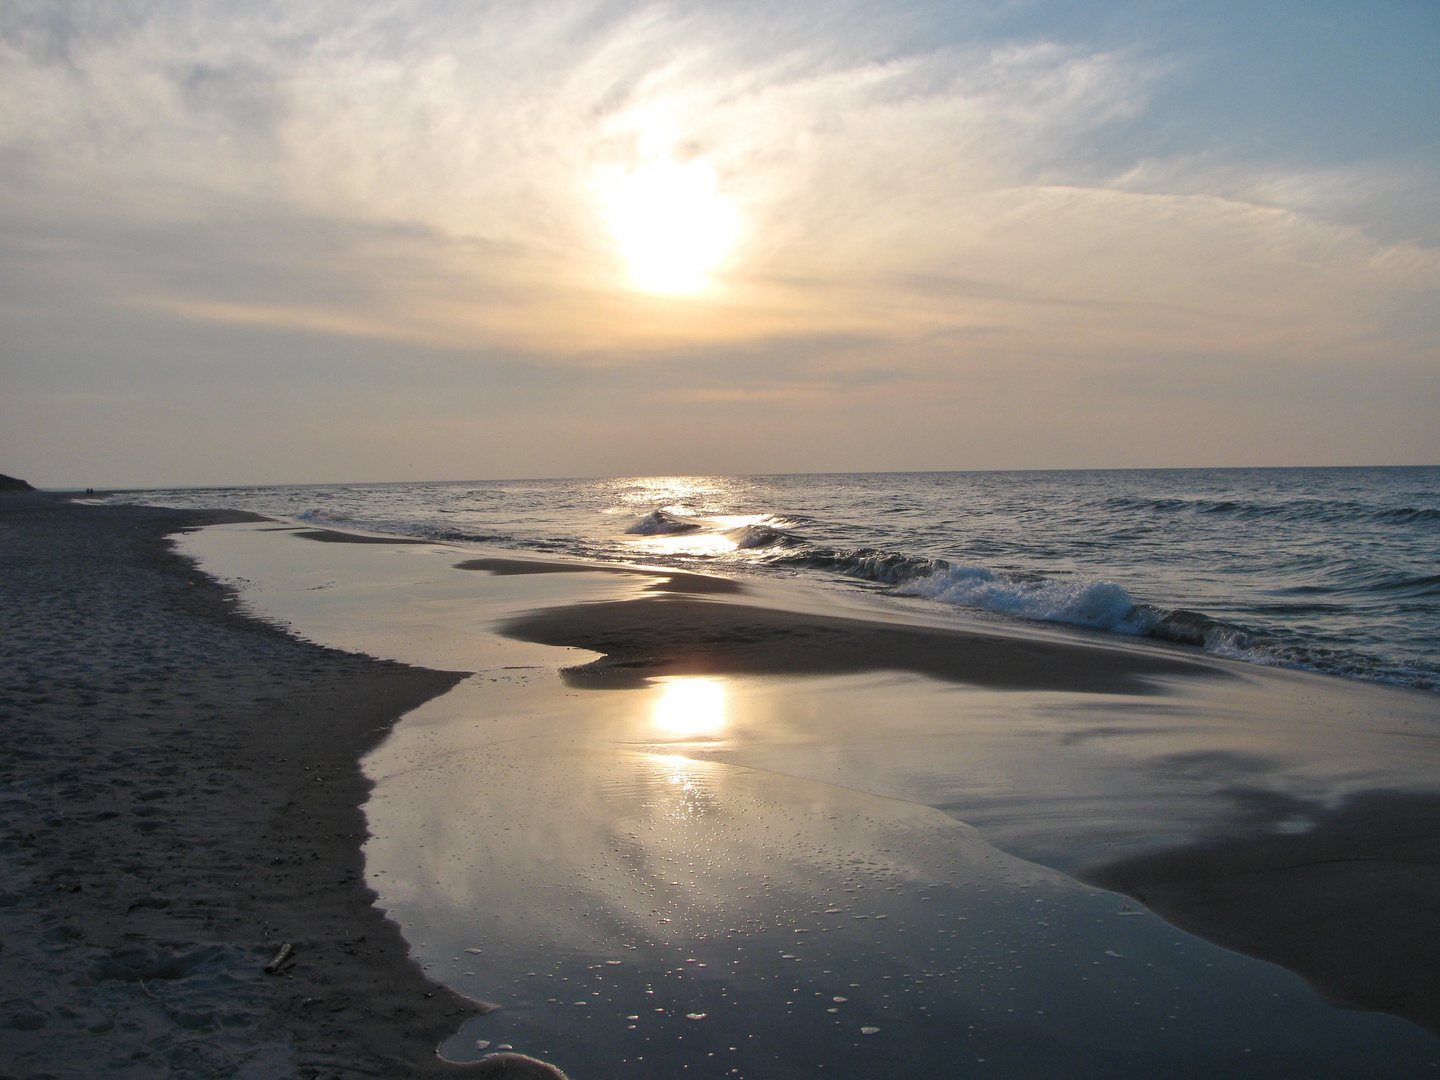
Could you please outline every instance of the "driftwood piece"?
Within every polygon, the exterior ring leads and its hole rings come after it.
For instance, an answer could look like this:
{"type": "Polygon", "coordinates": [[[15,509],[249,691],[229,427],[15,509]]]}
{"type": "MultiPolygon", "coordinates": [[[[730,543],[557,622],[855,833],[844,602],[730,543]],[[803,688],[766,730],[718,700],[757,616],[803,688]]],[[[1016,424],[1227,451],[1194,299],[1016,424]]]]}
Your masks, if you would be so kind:
{"type": "Polygon", "coordinates": [[[284,942],[275,956],[263,969],[266,974],[277,974],[286,964],[294,960],[292,944],[284,942]]]}

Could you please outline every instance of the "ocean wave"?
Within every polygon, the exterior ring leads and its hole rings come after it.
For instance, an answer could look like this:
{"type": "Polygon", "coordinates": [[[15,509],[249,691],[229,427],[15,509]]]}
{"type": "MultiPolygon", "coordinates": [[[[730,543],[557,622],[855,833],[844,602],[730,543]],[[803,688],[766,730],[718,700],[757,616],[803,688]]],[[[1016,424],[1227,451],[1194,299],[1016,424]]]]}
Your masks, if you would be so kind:
{"type": "Polygon", "coordinates": [[[1383,592],[1391,596],[1422,597],[1440,597],[1440,575],[1431,575],[1411,576],[1401,575],[1386,578],[1375,582],[1368,586],[1367,591],[1383,592]]]}
{"type": "Polygon", "coordinates": [[[1434,690],[1440,687],[1440,668],[1422,663],[1405,664],[1352,650],[1286,641],[1272,635],[1235,631],[1216,635],[1205,647],[1207,651],[1226,658],[1269,667],[1278,667],[1388,684],[1418,690],[1434,690]]]}
{"type": "MultiPolygon", "coordinates": [[[[793,568],[824,570],[894,588],[894,593],[1031,620],[1056,623],[1195,647],[1222,657],[1268,666],[1298,669],[1423,689],[1440,686],[1440,670],[1385,660],[1356,651],[1296,641],[1280,633],[1241,626],[1190,609],[1161,607],[1138,599],[1116,582],[1095,578],[1054,578],[864,548],[857,551],[816,551],[780,556],[769,563],[793,568]]],[[[1409,588],[1440,588],[1440,577],[1408,579],[1409,588]]]]}
{"type": "Polygon", "coordinates": [[[687,517],[666,509],[656,509],[628,526],[624,532],[631,535],[654,536],[680,536],[700,533],[723,536],[743,551],[795,547],[804,542],[789,529],[797,523],[796,519],[779,516],[766,516],[747,521],[743,518],[729,517],[721,518],[687,517]]]}
{"type": "MultiPolygon", "coordinates": [[[[1279,595],[1296,596],[1329,595],[1333,596],[1362,597],[1371,594],[1391,600],[1413,598],[1425,599],[1440,597],[1440,574],[1411,574],[1402,572],[1371,570],[1352,571],[1349,577],[1333,584],[1297,586],[1279,590],[1279,595]]],[[[1332,605],[1332,612],[1338,613],[1346,609],[1332,605]]],[[[1300,611],[1304,608],[1292,605],[1291,610],[1300,611]]]]}
{"type": "Polygon", "coordinates": [[[801,543],[800,539],[785,531],[763,523],[753,523],[735,529],[725,530],[725,535],[735,543],[738,549],[745,550],[794,546],[801,543]]]}
{"type": "Polygon", "coordinates": [[[900,593],[1041,621],[1061,623],[1132,635],[1150,635],[1164,620],[1155,609],[1138,603],[1120,584],[1102,580],[1027,579],[979,566],[947,566],[935,568],[930,574],[910,580],[900,589],[900,593]]]}
{"type": "Polygon", "coordinates": [[[306,509],[290,514],[295,521],[319,525],[362,525],[366,523],[361,519],[342,512],[323,509],[306,509]]]}
{"type": "MultiPolygon", "coordinates": [[[[1040,621],[1057,622],[1134,635],[1146,635],[1164,623],[1164,615],[1156,609],[1137,602],[1122,586],[1108,581],[1092,579],[1065,580],[1009,573],[980,565],[958,565],[945,560],[870,549],[852,551],[814,551],[773,560],[772,565],[825,570],[895,588],[900,595],[917,596],[942,603],[976,608],[1040,621]]],[[[1176,624],[1173,640],[1192,642],[1193,637],[1176,624]]]]}
{"type": "Polygon", "coordinates": [[[1413,524],[1423,522],[1433,522],[1440,523],[1440,508],[1397,507],[1378,511],[1374,515],[1377,519],[1393,521],[1406,524],[1413,524]]]}
{"type": "Polygon", "coordinates": [[[449,526],[442,527],[422,522],[357,516],[321,509],[308,509],[288,515],[298,522],[327,527],[358,529],[371,533],[431,541],[439,543],[513,543],[515,538],[508,534],[485,532],[449,526]]]}
{"type": "Polygon", "coordinates": [[[1164,514],[1188,513],[1201,516],[1232,517],[1243,520],[1278,519],[1299,522],[1349,522],[1362,521],[1408,525],[1440,522],[1440,508],[1407,506],[1387,507],[1354,500],[1292,499],[1279,502],[1264,502],[1228,499],[1184,498],[1177,497],[1149,498],[1130,496],[1115,496],[1104,501],[1104,507],[1113,511],[1128,511],[1164,514]]]}
{"type": "Polygon", "coordinates": [[[862,549],[851,552],[815,550],[801,554],[781,557],[772,561],[771,565],[800,569],[812,569],[830,571],[851,577],[886,585],[895,585],[928,575],[941,568],[948,568],[950,564],[942,560],[915,557],[872,549],[862,549]]]}
{"type": "Polygon", "coordinates": [[[657,509],[639,519],[625,529],[626,534],[645,535],[678,535],[700,531],[702,526],[695,522],[687,520],[661,509],[657,509]]]}

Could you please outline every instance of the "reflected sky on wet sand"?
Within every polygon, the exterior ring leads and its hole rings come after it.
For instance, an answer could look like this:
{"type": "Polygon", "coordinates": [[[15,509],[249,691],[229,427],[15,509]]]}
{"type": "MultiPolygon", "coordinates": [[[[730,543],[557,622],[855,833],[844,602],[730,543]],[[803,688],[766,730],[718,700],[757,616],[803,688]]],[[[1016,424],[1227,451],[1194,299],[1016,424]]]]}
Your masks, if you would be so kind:
{"type": "Polygon", "coordinates": [[[1060,871],[1111,854],[1179,844],[1268,799],[1285,814],[1255,817],[1249,827],[1282,831],[1306,828],[1294,806],[1321,807],[1362,789],[1416,789],[1437,772],[1403,709],[1421,697],[1369,686],[1317,695],[1318,677],[1270,672],[1126,695],[984,690],[887,672],[830,677],[662,678],[632,689],[575,690],[556,673],[595,654],[497,639],[488,628],[517,609],[572,600],[636,599],[653,579],[607,572],[498,576],[455,569],[455,547],[320,544],[237,525],[184,538],[209,570],[244,583],[244,602],[311,638],[413,663],[474,670],[474,676],[406,717],[365,765],[376,785],[368,806],[367,878],[433,978],[502,1008],[473,1021],[441,1048],[451,1060],[471,1060],[507,1046],[554,1062],[574,1077],[870,1077],[906,1069],[944,1075],[1042,1076],[1063,1061],[1066,1077],[1428,1076],[1440,1056],[1434,1037],[1396,1017],[1331,1008],[1294,974],[1184,935],[1121,896],[1081,884],[1060,871]]]}
{"type": "Polygon", "coordinates": [[[473,1060],[503,1045],[553,1061],[575,1076],[869,1076],[882,1067],[949,1071],[971,1062],[1003,1076],[1036,1075],[1063,1059],[1068,1075],[1265,1076],[1302,1065],[1311,1076],[1352,1076],[1382,1044],[1398,1076],[1429,1067],[1435,1040],[1400,1020],[1331,1009],[1295,976],[1180,933],[1122,898],[1081,885],[1063,874],[1004,854],[951,816],[916,803],[698,757],[726,745],[765,686],[707,679],[572,697],[474,680],[409,717],[406,728],[370,760],[378,785],[368,810],[375,835],[366,849],[381,904],[401,921],[431,975],[502,1010],[472,1022],[441,1049],[452,1060],[473,1060]]]}

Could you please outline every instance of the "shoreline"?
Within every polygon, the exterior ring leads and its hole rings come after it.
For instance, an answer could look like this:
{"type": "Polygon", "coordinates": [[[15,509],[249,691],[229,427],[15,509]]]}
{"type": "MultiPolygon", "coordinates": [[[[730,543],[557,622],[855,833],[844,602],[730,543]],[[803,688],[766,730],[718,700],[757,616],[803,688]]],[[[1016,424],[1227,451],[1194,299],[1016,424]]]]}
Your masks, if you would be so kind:
{"type": "Polygon", "coordinates": [[[314,645],[237,610],[236,595],[172,548],[171,535],[214,523],[262,519],[242,513],[76,505],[63,496],[39,494],[0,499],[0,540],[6,557],[3,714],[5,746],[0,854],[7,881],[0,914],[6,928],[0,970],[8,985],[10,1026],[0,1070],[84,1076],[105,1059],[128,1075],[225,1075],[247,1067],[255,1077],[469,1076],[557,1076],[516,1059],[458,1066],[438,1058],[437,1046],[467,1020],[491,1009],[425,977],[396,925],[378,908],[364,877],[365,801],[372,786],[359,765],[404,713],[451,689],[465,673],[427,670],[314,645]],[[287,942],[294,956],[275,976],[261,970],[287,942]]]}

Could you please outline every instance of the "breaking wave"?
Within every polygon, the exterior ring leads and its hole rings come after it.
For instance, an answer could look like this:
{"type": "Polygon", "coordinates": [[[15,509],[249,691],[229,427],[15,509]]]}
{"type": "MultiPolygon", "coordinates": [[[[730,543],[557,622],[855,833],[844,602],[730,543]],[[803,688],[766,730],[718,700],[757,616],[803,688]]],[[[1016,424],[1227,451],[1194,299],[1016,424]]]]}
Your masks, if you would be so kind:
{"type": "Polygon", "coordinates": [[[752,550],[776,547],[788,547],[803,543],[799,538],[783,530],[761,523],[756,523],[725,531],[725,535],[734,542],[739,550],[752,550]]]}
{"type": "MultiPolygon", "coordinates": [[[[1440,681],[1429,668],[1390,663],[1356,651],[1299,644],[1278,633],[1239,626],[1186,608],[1165,608],[1138,600],[1120,584],[1099,578],[1059,578],[870,549],[849,552],[815,551],[776,558],[771,565],[824,570],[891,588],[893,593],[1030,620],[1056,623],[1197,647],[1219,656],[1263,665],[1296,668],[1426,689],[1440,681]]],[[[1412,596],[1440,592],[1440,575],[1378,584],[1373,588],[1403,590],[1412,596]]]]}
{"type": "Polygon", "coordinates": [[[787,529],[794,523],[791,519],[775,516],[768,516],[739,525],[735,525],[736,518],[720,519],[686,516],[669,509],[656,509],[625,528],[625,534],[645,536],[676,536],[706,533],[723,536],[734,544],[737,550],[748,551],[779,547],[790,547],[802,543],[800,538],[787,529]]]}
{"type": "Polygon", "coordinates": [[[702,529],[701,525],[664,510],[658,509],[636,521],[625,530],[626,534],[641,535],[678,535],[696,532],[702,529]]]}

